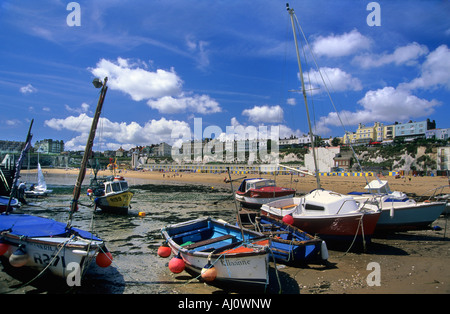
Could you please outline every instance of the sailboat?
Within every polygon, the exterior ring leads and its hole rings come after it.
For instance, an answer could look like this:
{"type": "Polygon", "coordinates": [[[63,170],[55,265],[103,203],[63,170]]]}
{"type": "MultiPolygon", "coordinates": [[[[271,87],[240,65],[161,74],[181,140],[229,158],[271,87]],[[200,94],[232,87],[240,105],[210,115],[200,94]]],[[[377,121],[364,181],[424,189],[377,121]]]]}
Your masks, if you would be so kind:
{"type": "Polygon", "coordinates": [[[25,191],[25,195],[31,197],[46,196],[51,193],[52,193],[53,190],[48,189],[47,186],[44,175],[43,174],[40,163],[38,163],[37,179],[38,179],[37,185],[32,185],[29,189],[25,191]]]}
{"type": "Polygon", "coordinates": [[[298,23],[294,10],[287,5],[287,9],[290,15],[294,38],[303,95],[311,140],[311,145],[315,168],[315,175],[318,188],[303,196],[283,199],[262,205],[261,210],[261,214],[280,219],[290,220],[291,224],[312,235],[316,235],[327,242],[336,240],[341,241],[362,241],[364,244],[370,241],[373,234],[380,215],[380,212],[376,206],[358,202],[350,196],[322,189],[319,176],[313,135],[308,106],[303,74],[302,70],[295,26],[295,20],[298,23]]]}
{"type": "MultiPolygon", "coordinates": [[[[107,77],[103,82],[96,78],[93,83],[96,87],[101,89],[100,95],[81,165],[80,170],[75,186],[69,214],[68,223],[63,223],[47,218],[24,214],[12,214],[8,204],[8,210],[0,216],[0,254],[8,258],[10,264],[15,267],[28,267],[43,272],[47,270],[59,277],[66,278],[67,282],[71,279],[81,279],[85,271],[94,259],[99,267],[108,267],[112,261],[112,255],[108,251],[104,241],[90,232],[76,228],[72,224],[73,213],[77,210],[81,187],[85,174],[88,159],[91,154],[94,137],[107,89],[107,77]]],[[[28,133],[25,146],[17,163],[14,181],[16,183],[18,179],[23,160],[31,144],[31,134],[32,120],[28,133]]]]}

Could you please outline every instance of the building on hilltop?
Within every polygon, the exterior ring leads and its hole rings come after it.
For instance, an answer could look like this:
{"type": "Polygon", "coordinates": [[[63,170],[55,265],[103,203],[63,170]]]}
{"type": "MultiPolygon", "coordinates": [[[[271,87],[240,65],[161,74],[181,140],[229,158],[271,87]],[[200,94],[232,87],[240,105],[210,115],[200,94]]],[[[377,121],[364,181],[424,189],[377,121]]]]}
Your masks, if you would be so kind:
{"type": "Polygon", "coordinates": [[[64,151],[64,143],[61,139],[60,141],[56,140],[48,139],[43,139],[45,140],[38,141],[36,142],[34,147],[36,152],[37,150],[39,153],[50,154],[59,154],[64,151]]]}
{"type": "Polygon", "coordinates": [[[360,122],[356,131],[357,132],[348,133],[344,135],[344,144],[354,144],[358,145],[369,144],[372,142],[387,142],[391,141],[395,138],[402,138],[405,140],[412,140],[418,138],[427,138],[426,131],[436,128],[436,122],[428,119],[426,121],[402,123],[395,122],[393,125],[385,125],[379,122],[375,122],[373,126],[366,126],[360,122]]]}

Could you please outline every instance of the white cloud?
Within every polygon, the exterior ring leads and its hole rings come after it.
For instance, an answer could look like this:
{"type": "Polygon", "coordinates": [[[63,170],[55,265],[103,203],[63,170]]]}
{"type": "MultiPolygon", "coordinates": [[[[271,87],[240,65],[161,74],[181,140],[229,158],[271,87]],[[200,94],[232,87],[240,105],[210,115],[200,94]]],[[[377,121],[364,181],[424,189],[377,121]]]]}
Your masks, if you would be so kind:
{"type": "MultiPolygon", "coordinates": [[[[347,111],[342,111],[339,114],[344,124],[353,125],[360,123],[387,122],[392,123],[395,121],[404,121],[416,118],[429,116],[434,112],[435,108],[440,105],[440,102],[433,100],[429,101],[424,99],[419,98],[405,89],[388,87],[372,91],[368,91],[362,99],[357,102],[363,107],[355,112],[347,111]]],[[[316,127],[322,132],[327,131],[327,126],[340,126],[340,122],[338,116],[335,112],[330,112],[327,116],[321,117],[316,127]]]]}
{"type": "MultiPolygon", "coordinates": [[[[105,118],[100,118],[101,131],[102,135],[99,149],[103,150],[110,149],[117,149],[121,146],[125,149],[129,149],[138,145],[143,145],[156,144],[162,142],[171,144],[177,139],[172,137],[172,130],[177,134],[190,134],[190,127],[185,121],[169,120],[162,118],[159,120],[150,120],[143,126],[135,122],[128,123],[122,122],[113,122],[105,118]]],[[[66,142],[65,147],[69,150],[83,150],[85,146],[92,121],[92,118],[83,113],[77,117],[71,116],[64,119],[56,119],[46,120],[43,124],[56,130],[67,130],[80,133],[79,135],[66,142]]]]}
{"type": "Polygon", "coordinates": [[[421,45],[415,42],[414,42],[407,45],[396,48],[394,52],[390,54],[386,53],[379,55],[371,54],[367,54],[355,57],[354,61],[362,67],[365,68],[379,67],[385,65],[394,63],[396,65],[413,65],[417,64],[417,59],[422,56],[428,54],[428,49],[425,45],[421,45]]]}
{"type": "MultiPolygon", "coordinates": [[[[131,96],[132,100],[139,101],[146,100],[149,107],[157,110],[161,113],[183,113],[188,111],[198,113],[207,114],[220,112],[222,111],[218,103],[207,95],[191,95],[182,91],[182,79],[175,73],[174,69],[167,71],[159,69],[154,72],[148,71],[146,63],[139,60],[133,61],[119,57],[115,63],[104,59],[98,61],[96,69],[91,69],[91,73],[101,78],[108,77],[108,86],[112,89],[119,90],[131,96]]],[[[193,42],[189,44],[195,49],[203,50],[204,43],[195,43],[193,42]]]]}
{"type": "Polygon", "coordinates": [[[155,100],[150,100],[147,102],[148,106],[159,111],[161,113],[182,113],[188,111],[197,113],[206,114],[221,112],[221,108],[217,102],[206,95],[199,95],[187,96],[181,93],[180,97],[165,96],[155,100]]]}
{"type": "Polygon", "coordinates": [[[255,106],[251,109],[247,109],[242,112],[242,115],[248,116],[250,121],[257,123],[261,122],[272,123],[278,123],[283,121],[283,109],[279,105],[273,106],[269,106],[265,105],[263,106],[255,106]]]}
{"type": "Polygon", "coordinates": [[[154,72],[148,71],[142,67],[143,63],[132,62],[128,59],[124,59],[119,57],[116,62],[102,59],[97,63],[96,68],[90,70],[92,74],[102,79],[108,76],[108,86],[112,89],[119,90],[131,96],[132,100],[139,101],[146,99],[157,98],[167,96],[176,95],[181,91],[182,81],[178,76],[173,69],[169,71],[158,69],[154,72]]]}
{"type": "Polygon", "coordinates": [[[88,104],[84,103],[79,107],[81,108],[73,108],[66,104],[65,107],[66,110],[73,113],[79,113],[77,114],[83,113],[87,113],[89,109],[90,106],[88,104]]]}
{"type": "Polygon", "coordinates": [[[441,45],[433,51],[427,55],[426,59],[421,68],[421,76],[415,79],[408,83],[404,83],[399,85],[399,87],[407,89],[428,88],[432,88],[443,87],[450,90],[450,49],[445,45],[441,45]]]}
{"type": "Polygon", "coordinates": [[[23,94],[27,94],[37,92],[37,89],[30,84],[27,85],[20,88],[20,92],[23,94]]]}
{"type": "Polygon", "coordinates": [[[209,56],[209,52],[207,49],[209,43],[205,41],[199,40],[194,39],[191,35],[186,38],[186,44],[190,52],[195,54],[194,58],[195,58],[196,61],[199,69],[205,69],[210,63],[209,56]]]}
{"type": "Polygon", "coordinates": [[[360,80],[351,76],[350,74],[338,68],[321,67],[319,71],[311,70],[306,74],[305,78],[310,80],[312,92],[317,93],[321,91],[314,90],[319,86],[322,92],[326,91],[324,88],[324,84],[322,76],[331,91],[341,91],[352,90],[357,91],[362,89],[362,85],[360,80]]]}
{"type": "Polygon", "coordinates": [[[321,56],[336,57],[340,57],[349,55],[353,54],[358,51],[362,50],[366,50],[370,47],[371,43],[370,39],[366,37],[355,29],[350,32],[339,35],[335,35],[333,34],[327,37],[320,36],[314,40],[313,45],[313,50],[316,55],[321,56]]]}

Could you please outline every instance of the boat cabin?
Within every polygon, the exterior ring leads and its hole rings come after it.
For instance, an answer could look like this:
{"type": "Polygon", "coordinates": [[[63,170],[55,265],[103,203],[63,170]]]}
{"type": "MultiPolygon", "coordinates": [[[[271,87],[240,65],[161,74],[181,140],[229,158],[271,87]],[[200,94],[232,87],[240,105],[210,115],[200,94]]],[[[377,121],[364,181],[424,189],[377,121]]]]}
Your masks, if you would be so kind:
{"type": "Polygon", "coordinates": [[[251,189],[260,189],[264,187],[275,187],[276,185],[275,181],[270,179],[258,178],[254,178],[256,179],[245,179],[241,184],[238,189],[238,191],[245,193],[247,191],[251,189]]]}
{"type": "Polygon", "coordinates": [[[125,181],[123,177],[115,177],[113,181],[107,181],[104,183],[105,189],[105,194],[107,195],[111,193],[115,193],[124,191],[128,190],[128,185],[127,181],[125,181]]]}

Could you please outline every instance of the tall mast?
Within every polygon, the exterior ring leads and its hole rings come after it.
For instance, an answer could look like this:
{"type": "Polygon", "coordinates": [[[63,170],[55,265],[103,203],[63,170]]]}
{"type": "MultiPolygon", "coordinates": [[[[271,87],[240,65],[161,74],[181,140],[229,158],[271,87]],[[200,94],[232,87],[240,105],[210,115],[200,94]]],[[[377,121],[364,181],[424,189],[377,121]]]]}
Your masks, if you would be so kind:
{"type": "Polygon", "coordinates": [[[311,145],[314,163],[315,169],[315,175],[317,184],[317,188],[320,189],[321,187],[319,175],[319,171],[317,161],[315,150],[314,137],[311,124],[308,105],[307,100],[306,92],[304,83],[304,79],[302,70],[298,44],[297,37],[295,29],[294,16],[294,9],[289,8],[289,4],[287,2],[286,6],[290,16],[292,27],[293,32],[297,58],[299,70],[301,81],[302,92],[304,99],[305,104],[308,123],[309,128],[309,132],[311,140],[311,145]]]}
{"type": "Polygon", "coordinates": [[[88,161],[90,156],[91,156],[94,139],[103,104],[108,87],[106,85],[108,78],[106,77],[103,83],[98,79],[94,79],[93,83],[96,88],[101,88],[100,94],[95,114],[92,123],[84,154],[80,167],[80,169],[73,193],[73,199],[71,203],[69,218],[67,225],[69,228],[71,225],[73,213],[77,210],[78,205],[78,201],[80,194],[81,190],[81,186],[84,179],[88,161]]]}

